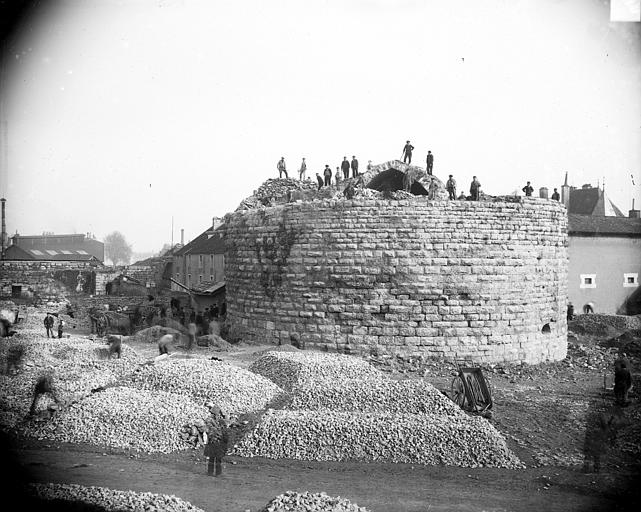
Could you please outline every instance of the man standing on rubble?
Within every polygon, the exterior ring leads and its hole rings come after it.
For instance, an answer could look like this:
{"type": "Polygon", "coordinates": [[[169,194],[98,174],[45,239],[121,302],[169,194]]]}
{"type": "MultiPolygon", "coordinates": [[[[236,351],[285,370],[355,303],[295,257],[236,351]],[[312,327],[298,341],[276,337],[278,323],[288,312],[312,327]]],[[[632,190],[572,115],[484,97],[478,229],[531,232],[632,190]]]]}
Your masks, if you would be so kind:
{"type": "Polygon", "coordinates": [[[351,163],[352,175],[354,178],[359,175],[358,168],[358,161],[354,155],[353,155],[351,163]]]}
{"type": "Polygon", "coordinates": [[[323,172],[324,174],[324,185],[326,186],[330,186],[331,184],[332,173],[331,169],[327,164],[323,172]]]}
{"type": "Polygon", "coordinates": [[[206,428],[205,434],[206,436],[206,446],[203,454],[208,458],[207,473],[210,476],[220,476],[222,473],[222,461],[227,452],[229,441],[229,429],[223,412],[213,402],[208,402],[206,405],[210,411],[210,415],[205,422],[206,428]]]}
{"type": "Polygon", "coordinates": [[[448,191],[450,200],[455,200],[456,198],[456,182],[452,175],[450,173],[448,181],[446,183],[446,190],[448,191]]]}
{"type": "Polygon", "coordinates": [[[318,190],[320,190],[323,186],[323,179],[318,172],[317,174],[316,172],[316,176],[318,184],[318,190]]]}
{"type": "Polygon", "coordinates": [[[415,147],[411,145],[409,140],[407,140],[405,145],[403,149],[403,162],[408,164],[409,165],[411,164],[412,152],[414,148],[415,147]]]}
{"type": "Polygon", "coordinates": [[[432,175],[434,157],[430,150],[428,153],[426,159],[426,170],[428,175],[432,175]]]}
{"type": "Polygon", "coordinates": [[[305,178],[306,170],[307,168],[305,160],[305,156],[304,158],[303,156],[301,166],[299,170],[299,178],[302,182],[305,178]]]}
{"type": "Polygon", "coordinates": [[[54,322],[53,316],[48,313],[47,314],[44,320],[44,324],[48,338],[51,337],[55,337],[53,330],[54,322]]]}
{"type": "Polygon", "coordinates": [[[277,168],[279,172],[279,178],[282,178],[282,175],[284,172],[286,180],[288,177],[284,156],[283,158],[282,156],[277,165],[277,168]]]}
{"type": "Polygon", "coordinates": [[[343,173],[345,181],[349,178],[350,164],[346,157],[344,155],[344,159],[341,164],[341,169],[343,173]]]}
{"type": "Polygon", "coordinates": [[[470,188],[471,200],[474,201],[479,201],[480,191],[481,185],[476,176],[473,176],[473,180],[472,180],[470,188]]]}
{"type": "Polygon", "coordinates": [[[522,189],[522,191],[525,193],[526,197],[531,197],[534,190],[530,183],[530,181],[527,181],[526,187],[525,185],[522,189]]]}
{"type": "Polygon", "coordinates": [[[58,332],[58,338],[62,338],[64,323],[63,319],[60,317],[59,319],[57,328],[58,332]]]}

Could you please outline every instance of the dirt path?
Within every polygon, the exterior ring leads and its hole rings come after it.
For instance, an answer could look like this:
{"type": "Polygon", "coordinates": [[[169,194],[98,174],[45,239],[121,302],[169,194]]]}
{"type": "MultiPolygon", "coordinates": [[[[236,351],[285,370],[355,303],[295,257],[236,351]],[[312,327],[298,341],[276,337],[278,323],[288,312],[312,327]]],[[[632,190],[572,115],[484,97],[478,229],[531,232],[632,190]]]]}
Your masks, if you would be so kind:
{"type": "Polygon", "coordinates": [[[17,450],[16,456],[20,466],[31,481],[105,486],[113,489],[174,494],[209,512],[258,510],[271,498],[288,490],[321,492],[344,497],[375,512],[476,511],[590,511],[623,510],[633,497],[630,483],[634,475],[616,476],[612,473],[584,474],[575,469],[557,468],[541,468],[516,471],[485,468],[479,469],[413,466],[398,464],[349,464],[229,458],[222,477],[212,478],[205,475],[205,463],[198,453],[184,453],[158,457],[131,458],[124,454],[103,454],[98,452],[34,448],[17,450]]]}

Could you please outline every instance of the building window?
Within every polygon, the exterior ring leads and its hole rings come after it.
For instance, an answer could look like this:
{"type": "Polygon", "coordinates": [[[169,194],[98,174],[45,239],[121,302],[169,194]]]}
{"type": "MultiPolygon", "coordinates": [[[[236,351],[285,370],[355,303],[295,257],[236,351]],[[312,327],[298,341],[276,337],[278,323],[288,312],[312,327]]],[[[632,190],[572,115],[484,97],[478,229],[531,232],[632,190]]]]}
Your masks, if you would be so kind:
{"type": "Polygon", "coordinates": [[[623,287],[637,287],[639,283],[638,282],[638,273],[624,273],[624,276],[623,287]]]}
{"type": "Polygon", "coordinates": [[[585,288],[596,288],[596,274],[581,274],[580,277],[580,288],[584,289],[585,288]]]}
{"type": "Polygon", "coordinates": [[[214,281],[214,275],[212,274],[210,274],[210,281],[214,282],[212,281],[214,281]]]}
{"type": "Polygon", "coordinates": [[[22,287],[21,285],[12,285],[11,288],[11,294],[12,298],[19,298],[21,297],[22,287]]]}

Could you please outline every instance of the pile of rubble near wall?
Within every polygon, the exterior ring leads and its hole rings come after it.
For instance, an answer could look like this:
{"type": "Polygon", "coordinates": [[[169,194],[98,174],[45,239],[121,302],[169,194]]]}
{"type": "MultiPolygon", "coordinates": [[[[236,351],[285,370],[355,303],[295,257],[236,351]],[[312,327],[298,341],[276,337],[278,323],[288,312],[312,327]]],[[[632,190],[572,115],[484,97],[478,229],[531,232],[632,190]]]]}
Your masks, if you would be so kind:
{"type": "Polygon", "coordinates": [[[467,467],[523,468],[523,464],[509,449],[502,435],[485,419],[468,415],[457,409],[428,384],[398,383],[385,377],[374,369],[367,371],[364,362],[354,357],[354,365],[347,365],[345,359],[349,356],[284,352],[270,352],[249,367],[276,378],[284,388],[290,389],[293,397],[288,410],[268,410],[254,429],[235,446],[234,453],[241,456],[282,459],[411,463],[429,465],[451,465],[467,467]],[[378,404],[379,399],[388,404],[394,402],[391,413],[378,404]],[[306,409],[293,409],[296,405],[306,409]]]}

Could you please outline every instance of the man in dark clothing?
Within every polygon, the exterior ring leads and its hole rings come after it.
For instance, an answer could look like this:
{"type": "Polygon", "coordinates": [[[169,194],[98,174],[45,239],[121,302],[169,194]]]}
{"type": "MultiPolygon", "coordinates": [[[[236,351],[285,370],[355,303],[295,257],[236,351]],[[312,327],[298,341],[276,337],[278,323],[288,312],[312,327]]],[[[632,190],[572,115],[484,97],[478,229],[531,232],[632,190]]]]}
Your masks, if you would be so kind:
{"type": "Polygon", "coordinates": [[[476,176],[473,176],[473,180],[470,187],[471,200],[475,201],[479,201],[480,189],[481,185],[476,176]]]}
{"type": "Polygon", "coordinates": [[[358,169],[358,161],[354,155],[351,162],[352,176],[354,178],[359,174],[358,169]]]}
{"type": "Polygon", "coordinates": [[[412,152],[414,148],[410,143],[409,139],[405,145],[403,149],[403,161],[404,163],[411,164],[412,152]]]}
{"type": "Polygon", "coordinates": [[[350,182],[344,190],[343,193],[346,199],[351,199],[353,198],[355,193],[355,189],[352,183],[350,182]]]}
{"type": "Polygon", "coordinates": [[[430,150],[428,152],[426,160],[426,167],[427,173],[428,175],[432,175],[433,165],[434,158],[430,150]]]}
{"type": "Polygon", "coordinates": [[[62,318],[59,318],[57,329],[58,331],[58,338],[62,338],[64,322],[62,318]]]}
{"type": "Polygon", "coordinates": [[[453,177],[453,175],[449,175],[449,179],[446,183],[446,190],[448,191],[450,200],[455,200],[456,198],[456,182],[453,177]]]}
{"type": "Polygon", "coordinates": [[[284,172],[286,180],[288,177],[285,161],[284,162],[284,157],[281,157],[281,158],[277,164],[277,168],[279,172],[279,178],[282,178],[282,175],[284,172]]]}
{"type": "Polygon", "coordinates": [[[212,314],[212,318],[218,318],[219,314],[219,309],[217,304],[214,304],[211,309],[212,314]]]}
{"type": "Polygon", "coordinates": [[[533,191],[534,191],[533,187],[530,185],[530,181],[528,181],[525,187],[523,187],[522,191],[525,193],[526,197],[530,197],[531,196],[533,191]]]}
{"type": "Polygon", "coordinates": [[[203,322],[203,316],[201,311],[198,311],[198,312],[195,319],[195,323],[198,327],[202,326],[203,322]]]}
{"type": "Polygon", "coordinates": [[[316,176],[318,184],[318,190],[319,190],[323,187],[323,183],[324,183],[323,179],[318,172],[317,174],[316,172],[316,176]]]}
{"type": "Polygon", "coordinates": [[[53,373],[47,373],[42,375],[37,379],[34,391],[34,395],[32,403],[30,409],[30,415],[33,415],[35,412],[38,399],[41,395],[49,394],[54,400],[58,405],[59,401],[57,394],[53,381],[53,373]]]}
{"type": "Polygon", "coordinates": [[[628,394],[632,387],[632,382],[631,377],[629,360],[628,360],[623,353],[614,363],[615,372],[614,383],[615,404],[625,407],[631,403],[628,399],[628,394]]]}
{"type": "Polygon", "coordinates": [[[343,173],[345,181],[349,178],[350,164],[345,155],[344,159],[341,164],[341,169],[343,173]]]}
{"type": "Polygon", "coordinates": [[[51,316],[48,312],[47,315],[44,320],[44,325],[46,330],[47,336],[48,337],[55,337],[54,334],[53,330],[54,322],[53,316],[51,316]]]}
{"type": "Polygon", "coordinates": [[[224,415],[220,409],[210,401],[207,405],[210,412],[210,416],[205,422],[207,439],[204,454],[208,459],[208,465],[207,472],[209,476],[219,476],[222,472],[222,461],[227,452],[229,441],[229,429],[224,415]]]}
{"type": "Polygon", "coordinates": [[[326,186],[330,186],[331,184],[332,173],[331,169],[327,164],[323,172],[324,176],[324,185],[326,186]]]}
{"type": "Polygon", "coordinates": [[[556,201],[560,201],[560,196],[557,190],[557,188],[554,188],[554,191],[551,196],[551,199],[556,201]]]}

